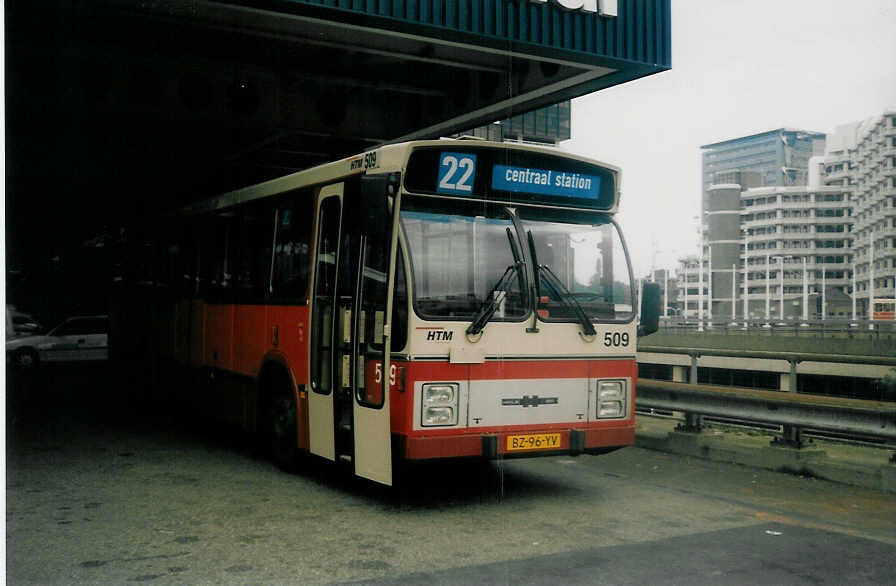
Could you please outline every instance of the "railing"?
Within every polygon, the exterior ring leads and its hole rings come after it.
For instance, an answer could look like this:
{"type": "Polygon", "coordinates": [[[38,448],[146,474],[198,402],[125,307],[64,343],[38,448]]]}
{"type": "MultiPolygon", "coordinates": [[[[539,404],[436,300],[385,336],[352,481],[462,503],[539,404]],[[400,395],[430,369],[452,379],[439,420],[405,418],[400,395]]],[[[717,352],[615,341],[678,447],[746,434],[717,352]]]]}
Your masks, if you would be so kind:
{"type": "Polygon", "coordinates": [[[642,352],[687,355],[694,359],[701,356],[719,356],[737,358],[784,360],[794,363],[805,362],[823,362],[849,364],[858,364],[888,366],[896,366],[896,356],[869,356],[846,354],[840,354],[751,350],[742,350],[707,348],[683,348],[638,344],[638,352],[642,352]]]}
{"type": "MultiPolygon", "coordinates": [[[[726,418],[782,426],[782,436],[777,442],[796,448],[802,447],[802,431],[807,429],[884,439],[889,443],[896,443],[896,404],[872,401],[771,391],[669,382],[640,378],[637,389],[636,405],[638,409],[652,409],[683,412],[686,420],[679,430],[697,433],[701,428],[703,416],[726,418]]],[[[896,464],[896,451],[889,460],[896,464]]]]}
{"type": "MultiPolygon", "coordinates": [[[[847,319],[811,320],[804,322],[798,318],[788,317],[783,321],[775,317],[767,321],[751,319],[745,324],[742,318],[734,320],[721,318],[715,315],[712,322],[707,319],[700,320],[690,316],[686,319],[679,317],[660,319],[660,331],[667,333],[702,332],[723,335],[756,335],[773,336],[777,335],[792,336],[841,338],[854,339],[885,339],[896,340],[896,320],[873,320],[861,319],[853,321],[847,319]]],[[[772,299],[772,305],[777,309],[778,299],[772,299]]]]}

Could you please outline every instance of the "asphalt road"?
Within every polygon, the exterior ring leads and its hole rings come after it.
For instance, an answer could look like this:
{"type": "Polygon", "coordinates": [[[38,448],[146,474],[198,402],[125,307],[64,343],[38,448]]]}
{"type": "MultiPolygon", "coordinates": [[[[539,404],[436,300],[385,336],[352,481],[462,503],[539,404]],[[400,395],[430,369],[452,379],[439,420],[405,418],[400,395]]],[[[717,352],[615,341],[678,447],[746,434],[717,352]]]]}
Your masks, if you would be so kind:
{"type": "Polygon", "coordinates": [[[816,480],[630,448],[599,457],[547,458],[492,463],[487,469],[468,463],[419,467],[404,490],[392,491],[352,478],[329,465],[309,460],[300,475],[285,474],[254,453],[247,438],[230,430],[198,425],[151,409],[134,397],[140,382],[117,378],[114,388],[104,368],[51,369],[38,380],[10,379],[7,406],[7,580],[9,584],[126,584],[300,584],[325,583],[430,584],[892,584],[896,581],[896,500],[892,495],[816,480]]]}

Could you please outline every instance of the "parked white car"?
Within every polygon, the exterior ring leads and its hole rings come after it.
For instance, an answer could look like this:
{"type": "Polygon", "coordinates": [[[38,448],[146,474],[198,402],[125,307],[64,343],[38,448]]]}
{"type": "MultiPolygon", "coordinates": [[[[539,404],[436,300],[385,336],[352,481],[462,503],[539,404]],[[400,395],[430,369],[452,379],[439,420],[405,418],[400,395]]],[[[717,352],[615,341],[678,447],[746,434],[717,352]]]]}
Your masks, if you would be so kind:
{"type": "Polygon", "coordinates": [[[44,335],[17,337],[7,341],[7,363],[20,368],[34,368],[41,362],[108,360],[108,338],[109,324],[108,315],[71,317],[44,335]]]}

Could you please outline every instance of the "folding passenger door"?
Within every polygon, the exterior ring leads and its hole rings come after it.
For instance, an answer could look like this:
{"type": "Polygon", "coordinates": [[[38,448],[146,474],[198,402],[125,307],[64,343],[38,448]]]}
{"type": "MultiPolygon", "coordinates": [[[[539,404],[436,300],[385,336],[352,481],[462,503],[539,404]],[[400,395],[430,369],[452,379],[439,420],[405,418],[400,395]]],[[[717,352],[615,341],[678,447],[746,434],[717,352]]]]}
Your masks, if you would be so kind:
{"type": "Polygon", "coordinates": [[[392,241],[396,238],[387,209],[386,198],[387,179],[381,176],[368,176],[361,179],[358,196],[357,205],[351,204],[356,217],[351,222],[357,225],[356,274],[353,310],[352,361],[355,370],[352,377],[353,413],[353,460],[356,475],[387,485],[392,485],[391,423],[389,390],[390,386],[389,338],[384,333],[389,326],[387,318],[388,294],[392,286],[389,267],[394,254],[392,241]]]}
{"type": "Polygon", "coordinates": [[[337,279],[339,267],[343,183],[323,187],[318,196],[314,280],[312,292],[310,351],[310,391],[308,395],[309,421],[309,448],[311,452],[331,460],[336,459],[335,438],[335,408],[334,395],[338,390],[339,382],[333,379],[337,369],[336,346],[342,335],[333,325],[338,304],[337,295],[337,279]]]}

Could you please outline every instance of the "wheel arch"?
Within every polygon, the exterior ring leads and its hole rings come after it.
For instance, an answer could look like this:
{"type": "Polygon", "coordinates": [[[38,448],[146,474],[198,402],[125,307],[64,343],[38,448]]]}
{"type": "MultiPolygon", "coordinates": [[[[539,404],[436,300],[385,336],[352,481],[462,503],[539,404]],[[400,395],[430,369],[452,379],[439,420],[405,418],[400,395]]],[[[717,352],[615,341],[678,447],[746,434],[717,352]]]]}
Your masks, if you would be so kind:
{"type": "Polygon", "coordinates": [[[271,405],[273,394],[279,389],[286,388],[287,392],[291,393],[295,401],[296,407],[298,438],[299,447],[307,449],[308,443],[307,400],[304,396],[304,389],[296,380],[292,369],[286,356],[279,352],[274,351],[267,354],[264,358],[257,377],[254,425],[256,431],[266,433],[266,414],[271,405]]]}

